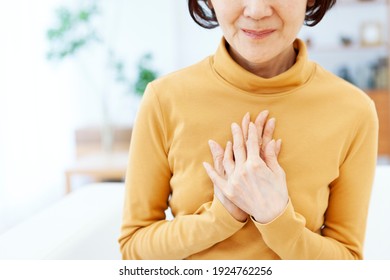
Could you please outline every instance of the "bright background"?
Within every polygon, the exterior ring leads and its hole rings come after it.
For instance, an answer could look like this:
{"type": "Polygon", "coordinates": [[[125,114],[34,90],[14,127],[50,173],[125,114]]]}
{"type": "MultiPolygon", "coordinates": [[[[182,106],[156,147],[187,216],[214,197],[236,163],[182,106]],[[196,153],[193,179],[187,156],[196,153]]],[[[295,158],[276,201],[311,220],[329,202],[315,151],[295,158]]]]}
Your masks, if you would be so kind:
{"type": "MultiPolygon", "coordinates": [[[[109,91],[111,107],[115,108],[113,118],[118,124],[132,124],[138,100],[122,88],[115,87],[102,59],[99,60],[99,49],[92,47],[74,57],[60,62],[47,61],[46,56],[49,46],[45,31],[55,23],[54,12],[59,6],[78,7],[77,3],[89,1],[42,0],[38,1],[21,0],[9,1],[2,0],[0,14],[0,232],[32,214],[62,196],[64,188],[64,168],[74,159],[74,131],[77,127],[97,123],[101,120],[100,95],[102,90],[109,91]]],[[[154,58],[153,65],[160,75],[170,72],[190,64],[214,52],[220,38],[219,30],[206,31],[191,22],[187,14],[186,1],[156,0],[131,1],[123,0],[100,1],[103,13],[100,18],[101,30],[106,40],[121,56],[126,58],[129,77],[135,78],[136,66],[132,67],[143,53],[151,52],[154,58]]]]}
{"type": "MultiPolygon", "coordinates": [[[[74,130],[81,126],[99,123],[101,119],[100,95],[103,91],[108,92],[112,118],[116,123],[131,125],[137,108],[138,99],[113,83],[98,50],[93,47],[71,59],[67,59],[59,63],[48,61],[45,56],[49,46],[46,36],[46,30],[53,25],[55,9],[62,5],[77,7],[81,3],[88,3],[88,1],[64,0],[41,0],[37,1],[21,0],[8,1],[0,0],[1,5],[0,14],[0,233],[49,205],[62,197],[65,183],[64,172],[66,166],[75,158],[74,145],[74,130]]],[[[135,63],[144,52],[153,53],[153,64],[161,76],[196,62],[213,53],[221,38],[220,30],[205,30],[197,26],[188,15],[186,0],[145,0],[139,1],[119,0],[101,1],[102,13],[100,25],[102,32],[107,41],[121,56],[126,58],[129,78],[135,78],[135,63]]],[[[339,45],[339,36],[347,34],[356,41],[359,35],[357,26],[361,20],[379,19],[384,22],[385,11],[379,7],[369,8],[359,8],[347,7],[348,11],[335,12],[312,30],[303,29],[301,35],[303,39],[310,38],[320,50],[313,49],[313,59],[323,60],[325,67],[336,72],[344,58],[357,66],[353,69],[366,69],[371,61],[383,53],[383,49],[363,55],[359,53],[349,53],[347,58],[328,51],[328,57],[321,52],[321,47],[332,48],[339,45]],[[352,8],[355,15],[345,20],[352,8]]]]}

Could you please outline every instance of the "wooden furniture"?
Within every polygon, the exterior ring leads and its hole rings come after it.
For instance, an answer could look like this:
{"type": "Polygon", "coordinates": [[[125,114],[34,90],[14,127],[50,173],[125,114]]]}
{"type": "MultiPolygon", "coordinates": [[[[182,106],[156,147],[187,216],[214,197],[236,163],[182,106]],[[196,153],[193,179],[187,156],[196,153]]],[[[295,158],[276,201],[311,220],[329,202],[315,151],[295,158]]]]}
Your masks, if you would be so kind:
{"type": "Polygon", "coordinates": [[[379,156],[390,156],[390,97],[390,93],[386,90],[373,90],[368,92],[368,94],[375,103],[379,121],[379,143],[378,152],[379,156]]]}
{"type": "MultiPolygon", "coordinates": [[[[102,131],[100,127],[84,127],[78,129],[75,131],[76,153],[76,157],[80,158],[87,155],[95,154],[103,151],[103,146],[102,131]]],[[[115,126],[110,128],[112,140],[112,144],[108,152],[128,152],[132,131],[131,127],[123,127],[115,126]]]]}
{"type": "Polygon", "coordinates": [[[72,190],[72,178],[79,176],[86,176],[97,182],[105,181],[107,182],[120,181],[124,181],[128,160],[128,152],[131,135],[131,127],[112,127],[112,144],[109,150],[103,149],[103,143],[101,131],[99,127],[88,127],[76,130],[75,134],[76,148],[76,158],[73,164],[68,167],[65,172],[66,182],[66,193],[70,193],[72,190]]]}
{"type": "Polygon", "coordinates": [[[120,153],[104,153],[102,152],[82,157],[74,162],[65,172],[66,180],[66,193],[70,193],[72,190],[72,178],[75,176],[87,176],[91,178],[96,182],[107,181],[105,182],[124,181],[126,171],[128,154],[124,152],[120,153]]]}
{"type": "Polygon", "coordinates": [[[379,120],[379,143],[378,156],[383,159],[390,160],[390,45],[390,0],[340,0],[325,17],[328,23],[304,30],[300,37],[306,40],[311,58],[327,69],[356,85],[367,93],[375,103],[379,120]],[[346,26],[343,21],[346,14],[351,15],[346,26]]]}

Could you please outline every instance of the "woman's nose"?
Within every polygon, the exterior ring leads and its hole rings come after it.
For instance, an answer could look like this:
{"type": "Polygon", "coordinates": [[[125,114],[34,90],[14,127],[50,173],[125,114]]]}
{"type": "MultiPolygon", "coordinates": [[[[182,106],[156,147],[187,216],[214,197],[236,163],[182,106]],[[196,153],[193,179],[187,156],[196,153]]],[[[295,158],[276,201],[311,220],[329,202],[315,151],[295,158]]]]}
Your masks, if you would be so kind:
{"type": "Polygon", "coordinates": [[[273,12],[272,6],[270,4],[270,0],[244,0],[244,15],[245,17],[249,17],[255,20],[259,20],[265,17],[271,16],[273,12]]]}

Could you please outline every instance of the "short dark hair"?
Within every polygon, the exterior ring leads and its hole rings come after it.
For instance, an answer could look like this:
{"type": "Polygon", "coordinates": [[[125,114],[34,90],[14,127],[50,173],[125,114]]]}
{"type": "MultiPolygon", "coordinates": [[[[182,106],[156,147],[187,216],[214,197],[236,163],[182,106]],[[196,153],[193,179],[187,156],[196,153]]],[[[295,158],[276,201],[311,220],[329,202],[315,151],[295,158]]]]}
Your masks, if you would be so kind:
{"type": "MultiPolygon", "coordinates": [[[[210,29],[217,27],[219,24],[217,19],[214,10],[207,5],[207,0],[188,0],[188,6],[190,14],[194,21],[199,25],[205,28],[210,29]]],[[[305,19],[304,24],[308,26],[314,26],[319,23],[330,8],[334,6],[337,0],[314,0],[314,4],[310,7],[307,7],[305,19]]]]}

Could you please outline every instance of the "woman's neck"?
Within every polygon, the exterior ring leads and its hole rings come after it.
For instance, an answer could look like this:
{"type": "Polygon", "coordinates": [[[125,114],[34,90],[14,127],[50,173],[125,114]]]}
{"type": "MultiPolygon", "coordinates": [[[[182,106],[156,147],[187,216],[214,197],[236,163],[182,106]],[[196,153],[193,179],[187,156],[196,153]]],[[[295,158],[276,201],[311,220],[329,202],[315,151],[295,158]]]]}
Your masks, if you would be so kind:
{"type": "Polygon", "coordinates": [[[229,53],[234,60],[242,67],[248,71],[260,77],[265,78],[271,78],[276,76],[286,71],[293,66],[296,60],[297,53],[292,44],[290,47],[280,54],[269,61],[261,63],[257,63],[253,62],[247,60],[238,53],[228,46],[227,46],[229,53]]]}

